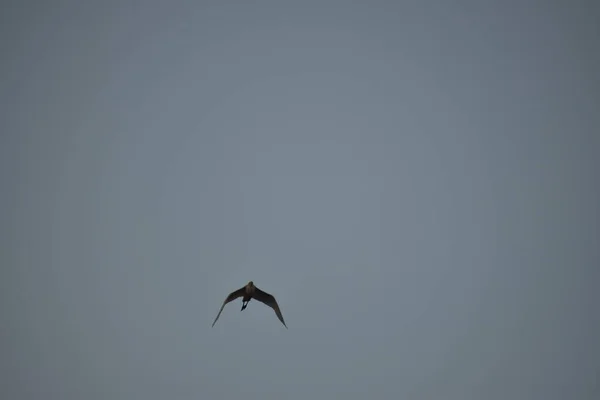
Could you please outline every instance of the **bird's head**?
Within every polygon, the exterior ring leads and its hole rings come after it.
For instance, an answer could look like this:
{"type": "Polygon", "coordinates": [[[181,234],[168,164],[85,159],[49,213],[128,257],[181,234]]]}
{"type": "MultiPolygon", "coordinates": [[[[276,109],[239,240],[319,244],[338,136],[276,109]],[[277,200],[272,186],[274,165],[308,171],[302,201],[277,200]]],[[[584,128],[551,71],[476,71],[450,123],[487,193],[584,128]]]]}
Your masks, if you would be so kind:
{"type": "Polygon", "coordinates": [[[254,285],[253,281],[249,281],[248,286],[250,287],[254,287],[254,285]]]}

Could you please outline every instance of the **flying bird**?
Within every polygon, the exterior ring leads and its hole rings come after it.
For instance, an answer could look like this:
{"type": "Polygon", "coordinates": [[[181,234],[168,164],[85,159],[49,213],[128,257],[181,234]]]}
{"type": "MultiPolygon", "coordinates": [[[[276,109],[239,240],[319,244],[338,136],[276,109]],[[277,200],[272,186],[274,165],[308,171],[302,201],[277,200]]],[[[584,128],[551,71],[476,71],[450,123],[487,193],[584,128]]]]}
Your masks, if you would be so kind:
{"type": "Polygon", "coordinates": [[[261,290],[254,285],[253,281],[249,281],[247,285],[229,294],[224,301],[212,325],[214,326],[226,304],[238,298],[243,296],[242,303],[242,307],[240,311],[243,311],[247,306],[250,300],[253,298],[272,308],[275,312],[278,318],[287,329],[287,325],[285,323],[282,314],[276,301],[272,295],[261,290]]]}

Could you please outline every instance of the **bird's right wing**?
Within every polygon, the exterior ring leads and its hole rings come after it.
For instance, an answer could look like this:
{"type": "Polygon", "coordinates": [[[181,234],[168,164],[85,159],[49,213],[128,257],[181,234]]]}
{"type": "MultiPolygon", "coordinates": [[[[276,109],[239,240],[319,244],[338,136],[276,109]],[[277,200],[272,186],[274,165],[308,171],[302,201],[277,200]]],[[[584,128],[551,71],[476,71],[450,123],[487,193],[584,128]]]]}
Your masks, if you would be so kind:
{"type": "Polygon", "coordinates": [[[287,330],[287,326],[285,322],[279,307],[275,298],[275,297],[270,294],[259,289],[255,285],[255,291],[253,297],[257,300],[270,307],[274,310],[278,318],[287,330]]]}
{"type": "Polygon", "coordinates": [[[244,295],[245,291],[245,286],[229,294],[225,300],[224,301],[212,325],[213,327],[214,325],[218,319],[226,304],[244,295]]]}

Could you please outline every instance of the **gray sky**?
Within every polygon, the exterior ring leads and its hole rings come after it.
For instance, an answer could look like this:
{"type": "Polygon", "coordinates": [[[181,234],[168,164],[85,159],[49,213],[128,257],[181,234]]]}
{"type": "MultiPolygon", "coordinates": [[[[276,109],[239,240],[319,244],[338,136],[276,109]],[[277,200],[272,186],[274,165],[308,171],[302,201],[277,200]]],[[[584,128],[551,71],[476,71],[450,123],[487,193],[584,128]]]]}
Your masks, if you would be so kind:
{"type": "Polygon", "coordinates": [[[594,2],[472,1],[343,2],[311,1],[147,1],[142,2],[4,1],[0,17],[1,81],[0,155],[1,287],[0,397],[8,399],[336,399],[593,399],[600,398],[600,315],[597,310],[600,255],[600,198],[598,181],[600,140],[600,72],[598,9],[594,2]],[[240,300],[226,306],[214,329],[210,326],[225,296],[250,280],[277,297],[290,330],[284,328],[270,309],[254,301],[240,314],[240,300]]]}

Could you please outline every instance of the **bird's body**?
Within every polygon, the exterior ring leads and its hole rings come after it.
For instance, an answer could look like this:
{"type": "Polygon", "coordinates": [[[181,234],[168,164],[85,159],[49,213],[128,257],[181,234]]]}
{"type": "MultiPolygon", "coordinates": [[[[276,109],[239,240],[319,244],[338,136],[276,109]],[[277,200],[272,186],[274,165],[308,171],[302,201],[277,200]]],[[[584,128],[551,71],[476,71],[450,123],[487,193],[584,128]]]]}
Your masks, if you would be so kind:
{"type": "Polygon", "coordinates": [[[253,281],[251,281],[243,287],[229,294],[223,303],[221,308],[212,325],[214,326],[226,304],[242,296],[242,307],[240,311],[243,311],[247,306],[250,300],[253,298],[272,308],[275,312],[278,318],[283,324],[287,328],[277,302],[273,296],[261,290],[254,285],[253,281]]]}

